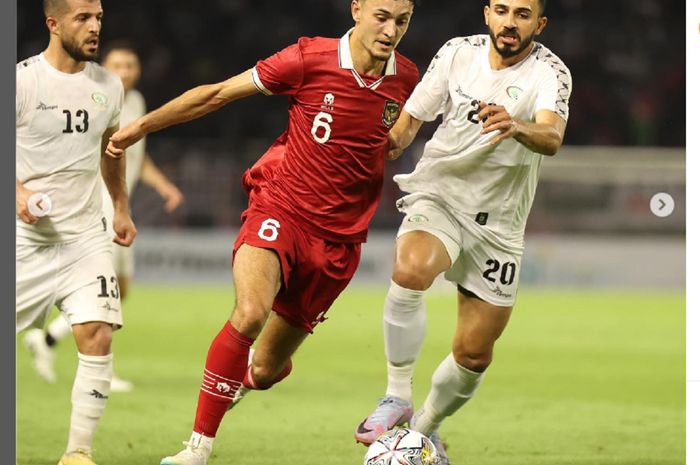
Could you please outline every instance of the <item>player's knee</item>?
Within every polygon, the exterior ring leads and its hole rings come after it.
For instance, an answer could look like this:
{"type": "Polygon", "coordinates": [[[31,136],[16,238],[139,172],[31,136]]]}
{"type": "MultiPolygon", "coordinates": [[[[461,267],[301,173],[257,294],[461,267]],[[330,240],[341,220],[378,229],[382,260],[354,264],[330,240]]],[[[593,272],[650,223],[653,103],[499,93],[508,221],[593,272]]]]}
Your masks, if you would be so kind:
{"type": "Polygon", "coordinates": [[[111,351],[112,333],[112,329],[110,325],[106,323],[93,323],[92,326],[83,331],[76,333],[76,342],[78,346],[79,352],[85,355],[96,355],[100,356],[109,354],[111,351]]]}
{"type": "Polygon", "coordinates": [[[396,263],[392,276],[392,280],[401,287],[409,289],[423,291],[428,289],[432,284],[435,277],[421,266],[412,264],[396,263]]]}
{"type": "Polygon", "coordinates": [[[266,321],[269,311],[259,304],[249,301],[239,300],[236,305],[231,321],[235,328],[241,333],[254,338],[258,336],[262,330],[266,321]]]}
{"type": "Polygon", "coordinates": [[[453,350],[453,355],[457,364],[474,372],[480,373],[485,371],[491,363],[493,356],[493,351],[477,351],[455,347],[453,350]]]}

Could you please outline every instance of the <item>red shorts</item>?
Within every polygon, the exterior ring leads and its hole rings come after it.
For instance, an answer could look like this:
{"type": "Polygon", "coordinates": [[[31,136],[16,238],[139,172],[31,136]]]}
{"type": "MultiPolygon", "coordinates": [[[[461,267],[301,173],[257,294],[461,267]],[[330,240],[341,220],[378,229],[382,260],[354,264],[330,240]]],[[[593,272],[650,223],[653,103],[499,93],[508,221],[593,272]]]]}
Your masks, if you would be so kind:
{"type": "Polygon", "coordinates": [[[291,325],[311,333],[316,324],[325,320],[325,314],[335,300],[349,283],[359,263],[361,248],[361,243],[334,243],[314,236],[302,230],[292,218],[278,211],[258,205],[251,205],[242,215],[243,223],[234,246],[233,254],[235,259],[236,250],[243,244],[275,251],[281,264],[282,286],[273,303],[273,309],[291,325]]]}

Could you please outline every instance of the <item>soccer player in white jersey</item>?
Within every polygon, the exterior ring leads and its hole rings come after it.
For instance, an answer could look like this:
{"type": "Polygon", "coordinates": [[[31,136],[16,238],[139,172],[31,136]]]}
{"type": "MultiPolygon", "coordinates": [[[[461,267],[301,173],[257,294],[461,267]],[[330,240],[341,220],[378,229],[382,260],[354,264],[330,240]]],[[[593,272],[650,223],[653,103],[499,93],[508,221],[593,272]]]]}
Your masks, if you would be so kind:
{"type": "Polygon", "coordinates": [[[123,96],[122,84],[118,78],[91,61],[97,56],[103,11],[99,0],[44,0],[44,10],[50,35],[49,45],[44,52],[17,64],[16,127],[16,243],[16,327],[18,332],[33,326],[41,327],[54,303],[71,323],[78,350],[78,366],[72,392],[72,408],[67,448],[58,465],[92,465],[91,448],[94,435],[108,398],[112,373],[111,339],[113,330],[122,325],[118,288],[111,261],[110,238],[124,246],[132,244],[136,231],[128,210],[128,196],[124,182],[125,160],[104,155],[107,141],[118,128],[123,96]],[[112,235],[103,217],[100,179],[100,171],[109,190],[115,211],[112,235]],[[44,193],[51,201],[51,210],[31,213],[30,197],[36,193],[44,193]]]}
{"type": "Polygon", "coordinates": [[[388,361],[388,387],[377,408],[357,427],[355,438],[368,445],[381,433],[404,421],[436,441],[444,464],[449,463],[436,431],[440,424],[473,396],[492,360],[494,345],[507,323],[515,301],[526,220],[532,204],[543,157],[555,155],[562,144],[568,113],[572,77],[563,62],[543,45],[534,41],[547,23],[544,0],[492,0],[483,10],[489,34],[451,39],[439,50],[405,107],[391,134],[390,159],[395,157],[412,142],[421,124],[442,115],[442,123],[425,147],[423,155],[412,174],[395,176],[396,183],[408,194],[396,203],[405,216],[398,233],[392,280],[384,306],[385,351],[388,361]],[[423,294],[441,272],[458,288],[458,315],[452,350],[433,373],[431,390],[422,407],[414,415],[412,405],[412,374],[424,337],[426,324],[423,294]]]}
{"type": "MultiPolygon", "coordinates": [[[[124,88],[124,102],[120,119],[120,126],[124,127],[146,113],[146,105],[143,96],[135,87],[140,77],[141,69],[139,57],[134,47],[126,41],[116,41],[105,48],[102,61],[103,66],[120,77],[124,88]]],[[[165,211],[169,213],[176,209],[183,201],[182,193],[153,162],[146,152],[144,138],[129,148],[126,170],[126,186],[130,197],[139,180],[156,190],[163,199],[165,211]]],[[[59,316],[50,323],[46,331],[35,329],[27,331],[25,342],[34,357],[33,365],[41,377],[50,384],[56,381],[54,366],[55,345],[71,333],[71,328],[66,318],[59,316]]],[[[112,257],[120,292],[121,302],[127,297],[134,271],[134,262],[133,249],[112,243],[112,257]]],[[[107,187],[102,182],[103,209],[108,225],[112,223],[114,212],[107,187]]],[[[111,392],[130,392],[133,388],[133,384],[113,373],[111,384],[111,392]]]]}

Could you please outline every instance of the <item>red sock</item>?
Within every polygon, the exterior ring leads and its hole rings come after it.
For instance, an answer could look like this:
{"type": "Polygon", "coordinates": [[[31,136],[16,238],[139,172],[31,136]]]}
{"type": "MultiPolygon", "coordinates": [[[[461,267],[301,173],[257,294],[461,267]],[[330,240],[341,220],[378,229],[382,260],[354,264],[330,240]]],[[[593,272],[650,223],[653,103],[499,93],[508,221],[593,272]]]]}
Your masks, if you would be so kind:
{"type": "Polygon", "coordinates": [[[266,390],[270,388],[275,384],[281,381],[285,378],[291,373],[292,369],[292,363],[291,358],[282,370],[272,382],[266,385],[261,384],[254,379],[252,372],[252,365],[250,365],[246,371],[245,376],[242,382],[245,387],[251,389],[262,390],[266,390]]]}
{"type": "Polygon", "coordinates": [[[247,370],[250,347],[254,341],[237,331],[230,323],[228,321],[214,339],[211,345],[207,356],[203,380],[199,396],[194,427],[194,432],[210,437],[215,437],[221,421],[241,383],[247,370]]]}

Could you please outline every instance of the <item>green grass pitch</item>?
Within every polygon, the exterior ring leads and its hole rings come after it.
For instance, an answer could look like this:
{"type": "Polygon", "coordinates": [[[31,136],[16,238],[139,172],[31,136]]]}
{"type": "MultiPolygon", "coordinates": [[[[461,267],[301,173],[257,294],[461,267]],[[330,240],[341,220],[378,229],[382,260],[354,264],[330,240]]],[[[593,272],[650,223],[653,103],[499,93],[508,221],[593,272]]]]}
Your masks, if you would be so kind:
{"type": "MultiPolygon", "coordinates": [[[[444,423],[442,430],[453,465],[683,465],[685,458],[685,303],[683,293],[541,291],[521,290],[511,322],[497,345],[495,359],[475,399],[444,423]]],[[[268,392],[252,392],[222,423],[210,465],[360,465],[366,448],[353,442],[353,428],[370,411],[386,385],[380,315],[385,291],[351,287],[335,304],[328,321],[319,326],[298,352],[292,376],[268,392]]],[[[228,316],[232,303],[232,291],[225,288],[172,288],[136,286],[124,306],[126,327],[114,335],[115,368],[119,374],[137,384],[134,393],[112,395],[96,437],[94,458],[99,465],[157,465],[161,457],[178,451],[190,433],[205,355],[210,341],[228,316]]],[[[72,341],[59,347],[57,363],[58,383],[49,387],[31,369],[29,357],[20,342],[17,348],[17,403],[18,465],[55,465],[66,443],[72,379],[77,361],[72,341]]],[[[431,372],[448,351],[454,326],[456,297],[434,293],[428,300],[428,336],[418,363],[415,382],[415,403],[420,403],[428,392],[431,372]]]]}

